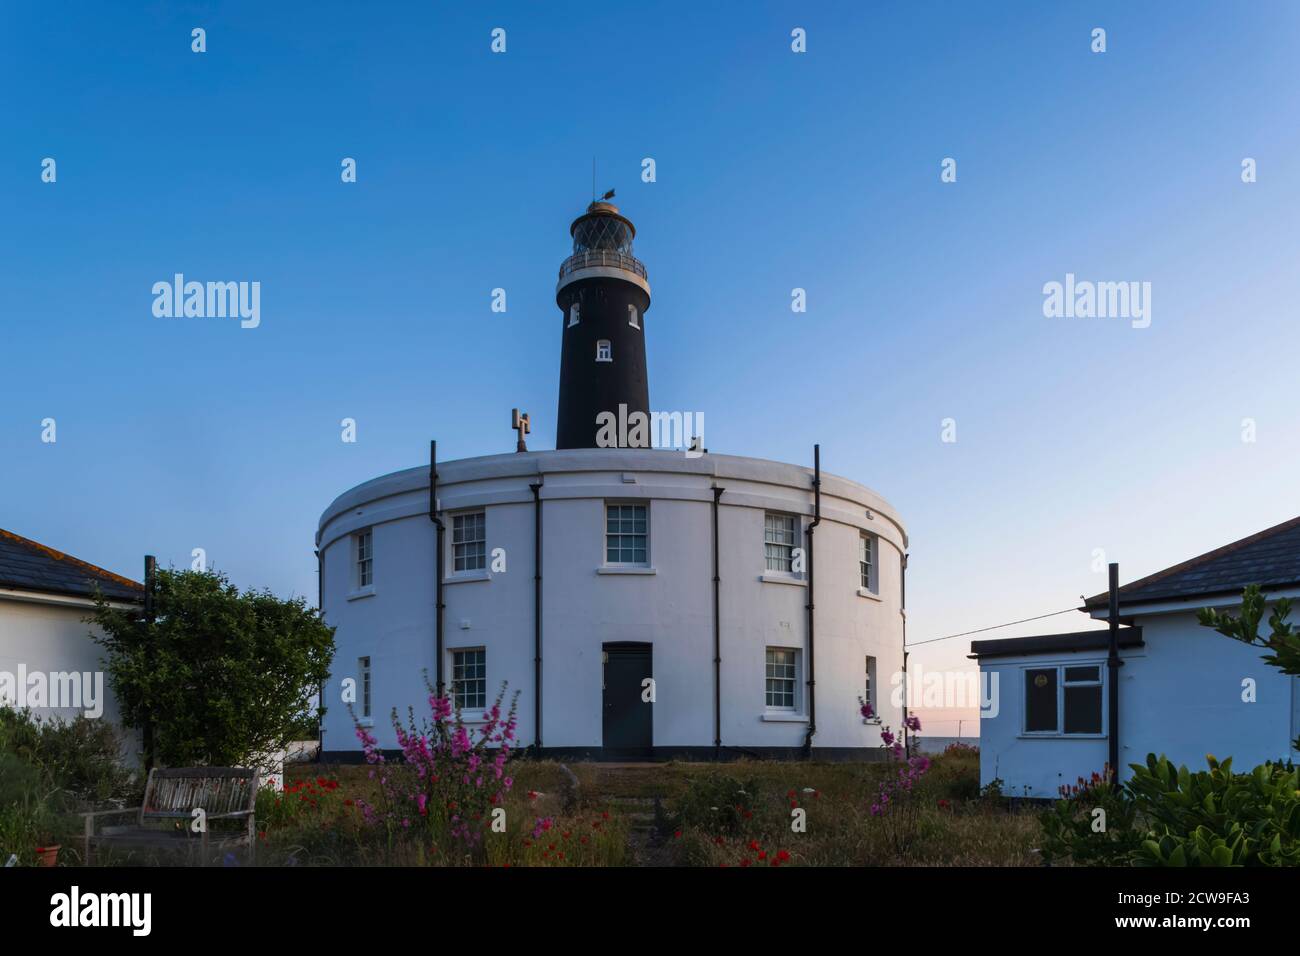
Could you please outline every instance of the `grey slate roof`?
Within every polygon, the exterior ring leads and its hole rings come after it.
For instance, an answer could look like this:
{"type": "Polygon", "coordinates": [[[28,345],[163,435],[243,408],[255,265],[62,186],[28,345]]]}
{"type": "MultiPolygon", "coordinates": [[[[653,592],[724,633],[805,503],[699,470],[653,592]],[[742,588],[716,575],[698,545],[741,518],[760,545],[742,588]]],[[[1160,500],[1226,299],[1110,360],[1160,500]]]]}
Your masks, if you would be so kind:
{"type": "Polygon", "coordinates": [[[143,596],[143,585],[0,528],[0,587],[65,595],[92,597],[96,585],[105,597],[120,600],[140,600],[143,596]]]}
{"type": "MultiPolygon", "coordinates": [[[[1258,584],[1266,591],[1297,585],[1300,581],[1300,516],[1265,530],[1123,586],[1119,589],[1120,607],[1152,602],[1185,600],[1190,603],[1205,596],[1240,593],[1247,584],[1258,584]]],[[[1086,610],[1106,609],[1108,594],[1102,593],[1086,599],[1086,610]]]]}

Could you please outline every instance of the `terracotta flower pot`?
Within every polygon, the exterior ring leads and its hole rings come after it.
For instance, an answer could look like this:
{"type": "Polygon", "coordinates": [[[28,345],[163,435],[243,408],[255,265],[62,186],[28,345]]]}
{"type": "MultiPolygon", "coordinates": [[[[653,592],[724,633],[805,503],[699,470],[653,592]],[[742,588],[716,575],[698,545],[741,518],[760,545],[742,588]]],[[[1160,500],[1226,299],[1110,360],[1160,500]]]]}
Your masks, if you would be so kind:
{"type": "Polygon", "coordinates": [[[57,859],[60,846],[56,844],[51,846],[36,847],[36,852],[38,857],[39,865],[45,867],[55,867],[57,864],[57,859]]]}

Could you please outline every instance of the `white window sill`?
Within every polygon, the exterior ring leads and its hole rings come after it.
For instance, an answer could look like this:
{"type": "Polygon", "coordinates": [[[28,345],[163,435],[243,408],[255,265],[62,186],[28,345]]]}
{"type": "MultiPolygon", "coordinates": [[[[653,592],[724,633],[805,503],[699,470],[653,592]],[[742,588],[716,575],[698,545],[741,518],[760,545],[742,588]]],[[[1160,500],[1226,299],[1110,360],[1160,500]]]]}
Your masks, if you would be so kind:
{"type": "Polygon", "coordinates": [[[806,587],[807,585],[806,579],[799,575],[787,572],[776,572],[768,571],[761,574],[759,580],[765,583],[772,583],[806,587]]]}
{"type": "Polygon", "coordinates": [[[455,572],[445,575],[443,581],[443,585],[479,581],[486,581],[490,580],[490,572],[486,569],[476,569],[474,570],[455,572]]]}
{"type": "Polygon", "coordinates": [[[868,589],[860,587],[857,590],[857,596],[877,602],[882,602],[883,600],[878,594],[868,589]]]}
{"type": "Polygon", "coordinates": [[[802,723],[809,723],[809,718],[805,715],[784,711],[767,711],[762,714],[760,719],[765,722],[802,723]]]}
{"type": "Polygon", "coordinates": [[[882,724],[882,719],[878,717],[867,718],[863,717],[861,722],[865,725],[869,725],[878,726],[882,724]]]}
{"type": "Polygon", "coordinates": [[[654,567],[638,566],[630,566],[605,565],[597,568],[596,573],[602,575],[654,575],[658,572],[654,567]]]}
{"type": "Polygon", "coordinates": [[[369,728],[374,726],[374,721],[373,717],[361,717],[357,719],[357,725],[361,727],[369,728]]]}
{"type": "Polygon", "coordinates": [[[347,595],[347,600],[352,601],[374,596],[376,592],[373,585],[369,585],[364,587],[355,589],[347,595]]]}

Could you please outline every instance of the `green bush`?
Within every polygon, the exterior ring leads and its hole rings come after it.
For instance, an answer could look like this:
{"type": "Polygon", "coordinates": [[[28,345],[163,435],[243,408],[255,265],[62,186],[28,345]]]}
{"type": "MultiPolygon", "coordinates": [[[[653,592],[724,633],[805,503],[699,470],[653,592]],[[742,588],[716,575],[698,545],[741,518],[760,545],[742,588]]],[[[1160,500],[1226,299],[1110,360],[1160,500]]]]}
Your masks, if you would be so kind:
{"type": "Polygon", "coordinates": [[[1288,764],[1263,764],[1249,773],[1232,773],[1230,758],[1221,762],[1208,755],[1208,770],[1194,773],[1152,753],[1144,765],[1132,764],[1133,777],[1119,787],[1095,780],[1071,791],[1041,818],[1045,859],[1068,859],[1083,865],[1186,866],[1300,866],[1300,771],[1288,764]],[[1100,833],[1092,826],[1094,809],[1105,809],[1106,829],[1100,833]]]}
{"type": "Polygon", "coordinates": [[[1134,776],[1128,784],[1148,821],[1149,831],[1132,863],[1141,866],[1300,866],[1300,771],[1275,764],[1263,764],[1249,773],[1233,774],[1230,757],[1221,763],[1208,755],[1209,770],[1190,774],[1186,767],[1175,768],[1166,758],[1149,755],[1146,766],[1133,765],[1134,776]]]}
{"type": "Polygon", "coordinates": [[[122,737],[110,722],[79,716],[71,720],[33,717],[29,709],[20,710],[0,705],[0,753],[14,755],[37,769],[46,792],[61,791],[80,801],[97,804],[111,799],[126,797],[139,790],[138,775],[122,764],[122,737]]]}
{"type": "Polygon", "coordinates": [[[1112,784],[1100,774],[1094,774],[1090,781],[1080,777],[1077,784],[1062,788],[1063,796],[1042,818],[1043,841],[1040,849],[1045,862],[1072,861],[1079,865],[1102,866],[1127,866],[1141,844],[1143,835],[1136,826],[1137,811],[1134,799],[1125,786],[1112,784]]]}

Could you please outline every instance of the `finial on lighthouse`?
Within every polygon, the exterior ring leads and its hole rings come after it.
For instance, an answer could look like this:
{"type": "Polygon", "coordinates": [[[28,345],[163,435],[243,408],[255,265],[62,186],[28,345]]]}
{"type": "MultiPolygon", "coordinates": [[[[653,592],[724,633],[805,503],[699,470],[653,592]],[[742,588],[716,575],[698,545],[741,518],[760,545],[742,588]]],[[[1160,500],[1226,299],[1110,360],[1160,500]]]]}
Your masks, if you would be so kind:
{"type": "Polygon", "coordinates": [[[518,432],[517,448],[516,449],[517,453],[526,452],[527,449],[524,436],[531,432],[529,414],[526,412],[521,415],[519,410],[516,408],[512,410],[512,428],[518,432]]]}

